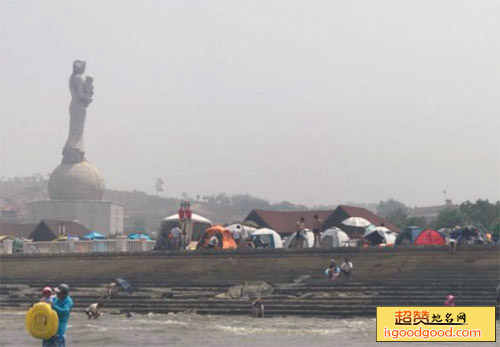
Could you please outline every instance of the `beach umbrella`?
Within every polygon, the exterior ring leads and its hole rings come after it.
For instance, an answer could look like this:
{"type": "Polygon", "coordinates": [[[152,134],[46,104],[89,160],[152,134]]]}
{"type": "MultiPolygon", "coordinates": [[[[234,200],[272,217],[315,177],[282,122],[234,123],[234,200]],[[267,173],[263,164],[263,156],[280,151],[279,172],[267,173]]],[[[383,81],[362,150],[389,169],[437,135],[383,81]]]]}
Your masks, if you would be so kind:
{"type": "Polygon", "coordinates": [[[89,233],[84,235],[82,238],[86,240],[104,239],[105,239],[105,236],[97,232],[91,232],[89,233]]]}
{"type": "Polygon", "coordinates": [[[356,227],[366,228],[368,226],[372,223],[365,219],[361,217],[350,217],[343,221],[342,224],[349,226],[356,227]]]}
{"type": "Polygon", "coordinates": [[[148,235],[140,233],[136,233],[128,235],[128,239],[134,240],[141,239],[145,239],[149,241],[153,241],[152,240],[148,235]]]}
{"type": "Polygon", "coordinates": [[[132,287],[128,281],[124,279],[120,278],[116,278],[115,282],[122,288],[126,291],[130,293],[131,295],[132,291],[132,287]]]}

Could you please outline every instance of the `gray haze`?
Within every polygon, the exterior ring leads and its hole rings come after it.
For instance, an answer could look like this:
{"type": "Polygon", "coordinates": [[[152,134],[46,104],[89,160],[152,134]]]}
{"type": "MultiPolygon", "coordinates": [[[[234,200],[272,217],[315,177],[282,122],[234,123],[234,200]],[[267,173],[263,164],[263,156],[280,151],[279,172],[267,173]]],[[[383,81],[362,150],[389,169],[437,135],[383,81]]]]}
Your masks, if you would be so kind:
{"type": "Polygon", "coordinates": [[[154,191],[155,177],[163,177],[166,195],[229,193],[248,193],[275,201],[287,200],[308,205],[349,201],[376,201],[390,197],[415,205],[438,204],[444,200],[443,189],[456,201],[481,198],[500,199],[500,147],[499,143],[500,77],[500,1],[409,1],[114,1],[1,1],[1,176],[20,176],[50,172],[58,165],[68,130],[70,93],[67,85],[74,58],[87,60],[87,73],[95,77],[94,101],[88,108],[85,139],[87,158],[103,171],[109,188],[154,191]]]}

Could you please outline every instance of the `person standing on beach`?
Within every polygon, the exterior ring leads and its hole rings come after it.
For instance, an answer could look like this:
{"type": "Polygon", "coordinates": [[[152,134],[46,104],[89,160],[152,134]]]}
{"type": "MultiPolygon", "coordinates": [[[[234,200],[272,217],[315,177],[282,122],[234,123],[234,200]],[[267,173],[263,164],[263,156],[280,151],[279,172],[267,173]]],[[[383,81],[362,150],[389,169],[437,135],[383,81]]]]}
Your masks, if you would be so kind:
{"type": "Polygon", "coordinates": [[[239,225],[236,226],[236,227],[231,230],[231,235],[232,233],[233,238],[238,246],[240,245],[240,242],[242,234],[241,226],[239,225]]]}
{"type": "Polygon", "coordinates": [[[252,316],[255,318],[264,318],[264,305],[260,297],[258,297],[252,304],[252,316]]]}
{"type": "Polygon", "coordinates": [[[69,318],[71,310],[73,306],[73,301],[69,294],[69,286],[63,283],[58,286],[55,290],[57,296],[54,300],[52,306],[53,310],[55,310],[58,316],[59,324],[57,332],[54,336],[47,340],[43,340],[42,347],[65,347],[65,333],[69,318]]]}
{"type": "Polygon", "coordinates": [[[173,239],[174,249],[177,249],[181,247],[181,241],[180,243],[182,232],[182,231],[178,224],[176,224],[170,231],[171,236],[172,234],[173,239]]]}
{"type": "MultiPolygon", "coordinates": [[[[303,248],[304,244],[304,240],[305,236],[304,237],[305,227],[305,218],[301,217],[299,221],[296,223],[296,227],[295,244],[295,248],[303,248]]],[[[289,245],[292,246],[293,242],[289,245]]]]}
{"type": "Polygon", "coordinates": [[[313,226],[314,242],[314,248],[319,247],[320,247],[320,235],[322,227],[322,223],[323,223],[322,219],[316,214],[314,216],[313,226]]]}

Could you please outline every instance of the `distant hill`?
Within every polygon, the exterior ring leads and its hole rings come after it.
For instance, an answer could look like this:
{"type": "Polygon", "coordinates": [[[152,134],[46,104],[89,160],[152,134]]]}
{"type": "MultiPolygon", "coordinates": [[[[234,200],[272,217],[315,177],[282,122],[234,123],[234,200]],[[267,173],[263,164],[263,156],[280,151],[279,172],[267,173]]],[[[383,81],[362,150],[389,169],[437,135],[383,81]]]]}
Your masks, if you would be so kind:
{"type": "MultiPolygon", "coordinates": [[[[134,190],[130,191],[106,190],[103,199],[125,203],[125,232],[137,231],[156,231],[162,219],[176,213],[181,203],[181,199],[151,195],[144,192],[134,190]]],[[[225,223],[240,222],[254,209],[268,209],[285,211],[308,210],[307,206],[295,204],[285,201],[273,204],[266,200],[246,194],[240,194],[229,196],[225,194],[205,196],[198,195],[194,198],[186,197],[191,203],[191,207],[194,212],[212,220],[216,223],[225,223]]],[[[28,177],[3,178],[0,182],[0,208],[12,208],[20,210],[18,217],[22,220],[26,215],[26,205],[31,202],[48,199],[48,179],[40,174],[28,177]]],[[[316,206],[315,209],[332,209],[336,206],[316,206]]]]}

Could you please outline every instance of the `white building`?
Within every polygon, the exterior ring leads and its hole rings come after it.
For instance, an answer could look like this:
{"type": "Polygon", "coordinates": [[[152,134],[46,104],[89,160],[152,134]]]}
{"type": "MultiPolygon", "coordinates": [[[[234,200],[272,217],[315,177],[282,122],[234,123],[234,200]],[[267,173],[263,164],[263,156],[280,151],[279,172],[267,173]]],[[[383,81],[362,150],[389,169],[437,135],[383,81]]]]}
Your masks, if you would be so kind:
{"type": "Polygon", "coordinates": [[[124,215],[124,205],[117,202],[93,200],[61,199],[63,200],[54,200],[38,201],[28,204],[28,214],[27,218],[29,222],[36,223],[43,219],[70,221],[76,221],[84,226],[89,230],[98,232],[106,236],[118,235],[123,233],[124,227],[123,223],[124,215]]]}

